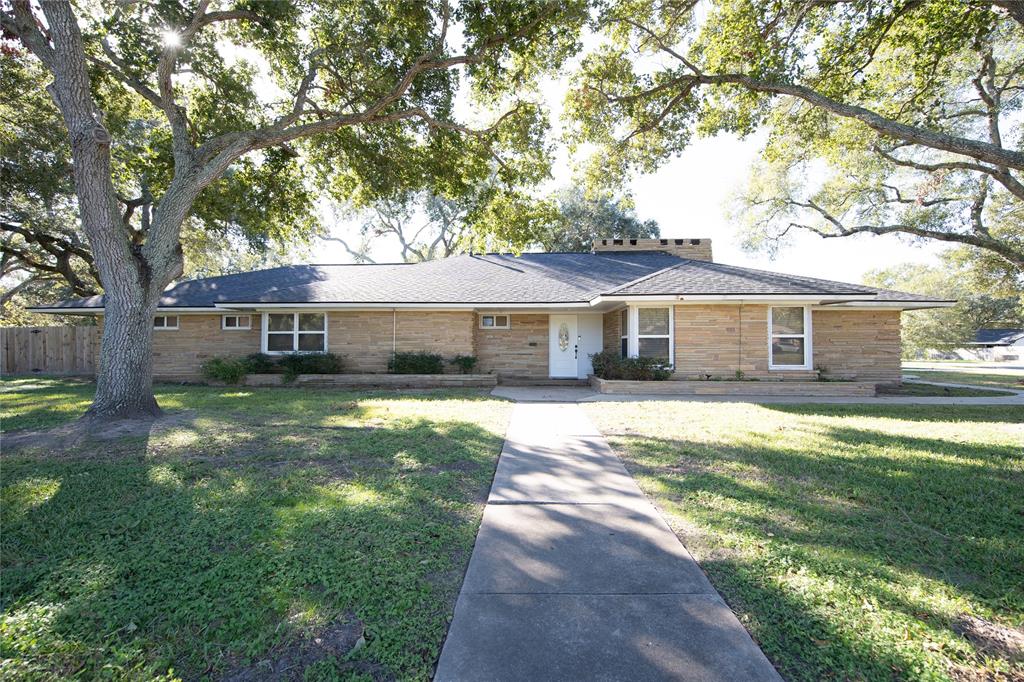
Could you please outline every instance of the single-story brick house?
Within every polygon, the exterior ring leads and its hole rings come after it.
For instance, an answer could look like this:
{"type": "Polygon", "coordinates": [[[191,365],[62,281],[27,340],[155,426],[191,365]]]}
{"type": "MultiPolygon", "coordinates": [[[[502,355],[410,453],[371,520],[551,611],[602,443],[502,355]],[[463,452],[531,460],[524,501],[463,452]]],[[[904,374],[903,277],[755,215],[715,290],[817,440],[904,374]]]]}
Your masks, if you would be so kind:
{"type": "MultiPolygon", "coordinates": [[[[833,377],[887,383],[900,381],[900,315],[903,310],[951,305],[948,301],[863,286],[737,267],[714,262],[708,239],[605,240],[591,252],[464,255],[416,264],[346,265],[297,265],[182,282],[167,288],[154,321],[154,373],[157,378],[183,380],[199,378],[201,363],[214,356],[238,357],[260,351],[268,354],[327,351],[341,354],[351,372],[383,373],[394,351],[431,351],[450,357],[461,354],[478,356],[478,371],[507,379],[586,378],[591,371],[590,355],[603,349],[666,360],[677,378],[724,377],[811,379],[824,372],[833,377]]],[[[90,297],[34,309],[41,312],[103,316],[103,297],[90,297]]]]}

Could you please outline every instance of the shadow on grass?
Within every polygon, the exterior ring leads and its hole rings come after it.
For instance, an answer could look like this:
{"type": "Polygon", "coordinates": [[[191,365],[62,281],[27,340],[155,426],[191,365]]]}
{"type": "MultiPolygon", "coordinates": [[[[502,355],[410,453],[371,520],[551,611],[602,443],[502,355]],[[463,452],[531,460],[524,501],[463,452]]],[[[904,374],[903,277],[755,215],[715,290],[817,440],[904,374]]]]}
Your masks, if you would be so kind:
{"type": "Polygon", "coordinates": [[[480,505],[493,473],[502,438],[474,422],[397,418],[365,429],[259,428],[210,415],[226,398],[213,394],[200,420],[165,434],[82,444],[76,453],[32,453],[4,458],[1,644],[14,676],[98,677],[154,677],[169,672],[191,679],[206,676],[257,679],[272,674],[300,675],[304,666],[314,675],[360,674],[378,679],[428,677],[440,647],[479,523],[480,505]],[[342,625],[365,636],[366,646],[350,653],[333,635],[342,625]]]}
{"type": "MultiPolygon", "coordinates": [[[[950,627],[959,609],[976,611],[976,615],[1012,624],[1024,619],[1024,476],[1020,446],[900,435],[833,422],[801,423],[815,438],[787,442],[784,435],[763,441],[716,443],[626,435],[612,438],[631,470],[654,497],[677,507],[676,528],[730,604],[748,618],[747,625],[786,678],[812,680],[827,678],[889,679],[948,674],[949,665],[986,666],[983,655],[950,627]]],[[[850,416],[845,406],[765,406],[798,415],[850,416]]],[[[1005,422],[1007,414],[957,409],[960,421],[1005,422]]],[[[912,418],[889,406],[883,412],[861,407],[855,415],[912,418]]]]}
{"type": "Polygon", "coordinates": [[[854,416],[875,417],[924,422],[945,422],[952,421],[1000,423],[1010,421],[1024,422],[1024,406],[1012,405],[989,406],[983,405],[908,405],[890,404],[878,405],[856,404],[786,404],[762,403],[758,406],[771,411],[800,415],[833,417],[854,416]]]}

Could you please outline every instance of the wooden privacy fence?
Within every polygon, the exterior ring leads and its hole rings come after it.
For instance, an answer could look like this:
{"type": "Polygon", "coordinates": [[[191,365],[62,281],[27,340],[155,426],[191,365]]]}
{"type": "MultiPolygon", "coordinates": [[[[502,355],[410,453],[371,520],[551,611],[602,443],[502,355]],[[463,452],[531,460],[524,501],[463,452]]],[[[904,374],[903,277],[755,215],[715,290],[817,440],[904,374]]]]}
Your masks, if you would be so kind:
{"type": "Polygon", "coordinates": [[[81,375],[94,375],[99,341],[99,328],[95,326],[60,326],[56,327],[12,327],[0,328],[0,375],[48,374],[81,375]]]}

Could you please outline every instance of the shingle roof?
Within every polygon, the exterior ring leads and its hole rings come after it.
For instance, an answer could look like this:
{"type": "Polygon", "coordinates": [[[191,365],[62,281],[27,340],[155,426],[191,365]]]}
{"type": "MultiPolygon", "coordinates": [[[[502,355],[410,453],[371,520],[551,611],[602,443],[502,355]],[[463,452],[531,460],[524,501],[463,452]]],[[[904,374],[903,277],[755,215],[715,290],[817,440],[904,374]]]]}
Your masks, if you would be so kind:
{"type": "Polygon", "coordinates": [[[980,329],[976,331],[976,336],[975,343],[987,345],[1011,345],[1022,338],[1024,338],[1024,329],[1004,329],[980,329]]]}
{"type": "MultiPolygon", "coordinates": [[[[867,299],[898,301],[928,301],[923,297],[856,285],[679,258],[665,252],[548,253],[465,255],[414,264],[352,265],[296,265],[182,282],[167,289],[159,306],[192,308],[234,303],[463,304],[506,304],[585,303],[601,295],[762,294],[864,294],[867,299]]],[[[102,296],[60,302],[47,308],[101,308],[102,296]]]]}

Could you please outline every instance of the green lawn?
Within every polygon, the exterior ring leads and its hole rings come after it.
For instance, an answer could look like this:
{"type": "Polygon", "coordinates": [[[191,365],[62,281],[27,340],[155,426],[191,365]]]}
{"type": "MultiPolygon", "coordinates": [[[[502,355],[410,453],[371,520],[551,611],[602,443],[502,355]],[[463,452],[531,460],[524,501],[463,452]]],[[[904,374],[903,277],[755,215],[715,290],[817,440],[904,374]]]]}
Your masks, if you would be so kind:
{"type": "Polygon", "coordinates": [[[897,386],[880,386],[877,395],[884,396],[949,397],[1003,397],[1015,395],[1008,391],[996,390],[985,388],[975,388],[940,386],[936,385],[907,382],[897,386]]]}
{"type": "MultiPolygon", "coordinates": [[[[264,678],[278,673],[289,679],[429,679],[471,551],[509,414],[509,404],[472,392],[400,394],[288,389],[257,389],[162,386],[157,391],[159,402],[174,415],[147,435],[4,452],[2,463],[0,675],[6,679],[264,678]]],[[[76,417],[88,404],[91,386],[64,381],[30,379],[0,381],[0,417],[5,431],[51,427],[76,417]]]]}
{"type": "Polygon", "coordinates": [[[998,373],[962,372],[947,370],[931,370],[904,368],[903,373],[918,377],[921,381],[931,381],[943,383],[959,383],[980,386],[986,386],[995,388],[1006,387],[1024,390],[1024,376],[998,373]]]}
{"type": "Polygon", "coordinates": [[[676,402],[587,403],[586,409],[719,589],[787,680],[1022,679],[1024,660],[1013,662],[970,616],[994,623],[997,633],[1024,624],[1024,407],[766,405],[676,402]]]}

